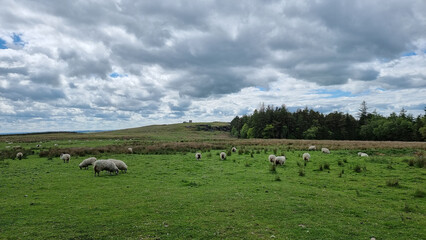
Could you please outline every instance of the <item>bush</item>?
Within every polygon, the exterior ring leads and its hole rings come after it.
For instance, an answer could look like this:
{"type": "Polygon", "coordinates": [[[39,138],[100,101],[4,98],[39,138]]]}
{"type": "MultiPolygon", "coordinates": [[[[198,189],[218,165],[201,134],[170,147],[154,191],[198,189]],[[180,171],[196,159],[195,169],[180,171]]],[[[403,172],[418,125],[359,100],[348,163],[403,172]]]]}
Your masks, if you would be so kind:
{"type": "Polygon", "coordinates": [[[361,173],[362,171],[362,169],[360,165],[356,165],[354,168],[354,171],[358,173],[361,173]]]}
{"type": "Polygon", "coordinates": [[[280,177],[277,175],[276,174],[275,181],[281,181],[280,177]]]}
{"type": "Polygon", "coordinates": [[[342,160],[338,160],[338,166],[342,166],[343,168],[344,164],[342,160]]]}
{"type": "Polygon", "coordinates": [[[330,170],[330,166],[329,163],[324,163],[324,169],[330,170]]]}
{"type": "Polygon", "coordinates": [[[299,176],[305,176],[305,172],[303,168],[300,168],[299,171],[299,176]]]}
{"type": "Polygon", "coordinates": [[[323,171],[323,165],[321,163],[319,166],[319,170],[322,171],[323,171]]]}
{"type": "Polygon", "coordinates": [[[426,196],[426,192],[425,192],[421,190],[417,189],[414,194],[414,197],[423,198],[426,196]]]}
{"type": "Polygon", "coordinates": [[[391,178],[393,179],[389,179],[386,181],[386,185],[392,187],[400,186],[399,185],[399,179],[395,178],[391,178]]]}

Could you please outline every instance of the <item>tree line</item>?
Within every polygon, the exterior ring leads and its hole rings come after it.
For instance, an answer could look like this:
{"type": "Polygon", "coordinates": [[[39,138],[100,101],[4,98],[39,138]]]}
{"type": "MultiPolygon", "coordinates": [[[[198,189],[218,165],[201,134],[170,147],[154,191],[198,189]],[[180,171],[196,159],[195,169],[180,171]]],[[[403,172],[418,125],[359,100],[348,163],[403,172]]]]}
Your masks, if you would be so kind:
{"type": "Polygon", "coordinates": [[[283,104],[281,107],[265,106],[262,103],[260,109],[255,109],[252,115],[236,116],[231,122],[231,134],[239,138],[252,138],[319,139],[346,140],[365,140],[388,141],[422,141],[426,140],[426,115],[420,115],[415,117],[402,109],[399,114],[393,113],[388,116],[379,115],[376,111],[369,112],[365,101],[361,104],[357,118],[349,114],[335,111],[328,114],[324,114],[314,110],[306,108],[291,112],[283,104]]]}

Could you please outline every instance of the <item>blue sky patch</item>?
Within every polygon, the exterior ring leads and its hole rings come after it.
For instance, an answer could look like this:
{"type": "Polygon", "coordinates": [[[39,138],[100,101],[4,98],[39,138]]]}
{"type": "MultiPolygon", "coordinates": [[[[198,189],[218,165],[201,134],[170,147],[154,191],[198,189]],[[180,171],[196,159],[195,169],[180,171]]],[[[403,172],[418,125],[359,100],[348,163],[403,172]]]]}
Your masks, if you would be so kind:
{"type": "Polygon", "coordinates": [[[25,44],[25,43],[21,38],[20,36],[23,34],[19,34],[13,33],[12,38],[13,38],[13,42],[15,45],[24,46],[25,44]]]}
{"type": "Polygon", "coordinates": [[[319,89],[314,91],[315,94],[328,95],[330,96],[325,96],[321,98],[333,98],[344,97],[348,97],[355,96],[351,94],[351,92],[344,91],[340,90],[331,90],[323,89],[319,89]]]}
{"type": "Polygon", "coordinates": [[[257,86],[256,88],[260,90],[261,91],[266,91],[266,88],[261,87],[257,86]]]}
{"type": "Polygon", "coordinates": [[[116,72],[114,72],[109,75],[111,78],[119,78],[126,77],[129,75],[125,74],[120,74],[116,72]]]}
{"type": "Polygon", "coordinates": [[[0,49],[7,49],[8,47],[6,45],[6,41],[0,38],[0,49]]]}
{"type": "Polygon", "coordinates": [[[405,57],[418,55],[414,52],[405,52],[407,53],[403,53],[402,56],[405,57]]]}

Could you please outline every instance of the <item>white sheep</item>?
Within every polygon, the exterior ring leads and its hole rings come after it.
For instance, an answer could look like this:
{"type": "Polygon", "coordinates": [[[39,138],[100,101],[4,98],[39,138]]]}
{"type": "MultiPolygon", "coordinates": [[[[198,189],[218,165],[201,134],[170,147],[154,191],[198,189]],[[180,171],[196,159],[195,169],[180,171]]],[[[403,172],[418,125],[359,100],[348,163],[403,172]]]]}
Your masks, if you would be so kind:
{"type": "Polygon", "coordinates": [[[237,152],[237,149],[234,147],[232,147],[231,151],[233,152],[237,152]]]}
{"type": "Polygon", "coordinates": [[[126,174],[127,172],[128,167],[127,166],[123,161],[114,159],[107,159],[113,162],[117,167],[117,168],[123,172],[123,170],[126,174]]]}
{"type": "Polygon", "coordinates": [[[312,145],[313,146],[309,146],[308,150],[311,151],[315,151],[316,150],[316,146],[312,145]]]}
{"type": "Polygon", "coordinates": [[[17,157],[20,161],[23,157],[23,153],[22,152],[18,152],[16,155],[16,159],[17,157]]]}
{"type": "Polygon", "coordinates": [[[110,172],[110,176],[113,171],[116,174],[118,174],[119,170],[113,161],[109,160],[98,160],[94,162],[93,167],[95,173],[95,177],[97,173],[99,177],[99,175],[101,171],[105,170],[110,172]]]}
{"type": "Polygon", "coordinates": [[[201,159],[201,153],[196,153],[195,156],[196,159],[199,160],[201,159]]]}
{"type": "Polygon", "coordinates": [[[275,159],[275,164],[278,165],[278,164],[281,165],[285,164],[286,158],[285,156],[277,156],[275,159]]]}
{"type": "Polygon", "coordinates": [[[220,154],[220,158],[221,160],[225,160],[226,158],[226,153],[225,152],[221,152],[220,154]]]}
{"type": "Polygon", "coordinates": [[[275,155],[269,155],[268,160],[270,161],[268,162],[275,163],[276,157],[275,155]]]}
{"type": "Polygon", "coordinates": [[[88,158],[84,160],[79,164],[79,168],[81,169],[83,168],[88,169],[89,164],[90,165],[93,165],[94,163],[97,159],[95,157],[92,157],[88,158]]]}
{"type": "Polygon", "coordinates": [[[303,156],[303,160],[307,162],[309,161],[311,156],[310,155],[309,153],[304,153],[303,156]]]}
{"type": "Polygon", "coordinates": [[[330,154],[330,150],[327,148],[323,148],[321,149],[322,153],[330,154]]]}
{"type": "Polygon", "coordinates": [[[358,156],[361,156],[362,152],[358,152],[358,154],[357,152],[358,156]]]}
{"type": "Polygon", "coordinates": [[[129,147],[128,150],[128,151],[131,155],[133,153],[133,149],[129,147]]]}
{"type": "Polygon", "coordinates": [[[71,156],[70,158],[70,154],[63,154],[63,152],[60,156],[60,160],[61,158],[64,162],[65,163],[69,163],[71,156]]]}
{"type": "Polygon", "coordinates": [[[368,157],[368,154],[366,153],[361,153],[361,155],[359,156],[364,157],[368,157]]]}

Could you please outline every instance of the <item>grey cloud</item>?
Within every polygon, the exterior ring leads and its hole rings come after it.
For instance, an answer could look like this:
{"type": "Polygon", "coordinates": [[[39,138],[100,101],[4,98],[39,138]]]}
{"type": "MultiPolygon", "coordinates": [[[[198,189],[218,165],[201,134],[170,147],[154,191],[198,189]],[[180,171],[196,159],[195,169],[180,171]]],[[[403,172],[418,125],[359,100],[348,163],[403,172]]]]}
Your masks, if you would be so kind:
{"type": "Polygon", "coordinates": [[[49,102],[50,101],[66,98],[65,94],[62,89],[52,88],[44,85],[22,86],[14,85],[10,88],[4,88],[0,87],[0,92],[2,96],[15,101],[24,100],[45,101],[49,102]]]}
{"type": "Polygon", "coordinates": [[[27,75],[28,73],[28,69],[25,67],[16,67],[6,68],[0,67],[0,75],[6,75],[10,73],[14,73],[23,75],[27,75]]]}

